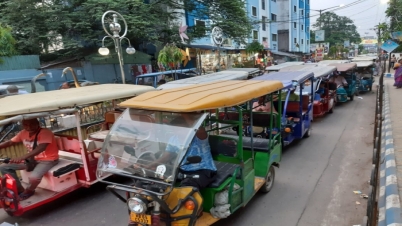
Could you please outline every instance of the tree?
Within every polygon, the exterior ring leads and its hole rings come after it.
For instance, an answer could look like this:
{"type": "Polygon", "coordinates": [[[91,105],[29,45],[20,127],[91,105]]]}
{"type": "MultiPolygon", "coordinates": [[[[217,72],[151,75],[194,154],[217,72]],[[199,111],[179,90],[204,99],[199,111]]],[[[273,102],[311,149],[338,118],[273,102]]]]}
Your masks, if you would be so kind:
{"type": "MultiPolygon", "coordinates": [[[[361,39],[356,27],[351,19],[347,17],[343,16],[339,16],[332,12],[325,12],[319,17],[313,27],[317,29],[325,30],[325,42],[329,42],[331,47],[337,43],[342,43],[346,40],[348,40],[352,43],[360,43],[361,39]]],[[[312,33],[311,37],[311,41],[315,41],[313,38],[315,33],[312,33]]]]}
{"type": "MultiPolygon", "coordinates": [[[[0,57],[9,56],[15,55],[18,53],[15,48],[16,41],[15,40],[12,36],[10,27],[2,26],[4,25],[0,24],[0,57]]],[[[2,62],[1,57],[0,59],[0,63],[2,62]]]]}
{"type": "MultiPolygon", "coordinates": [[[[129,28],[127,36],[133,44],[152,43],[162,46],[168,43],[181,43],[178,31],[179,19],[183,17],[183,12],[187,11],[196,18],[205,19],[213,22],[207,27],[197,24],[188,28],[187,34],[191,40],[209,36],[209,32],[215,24],[222,28],[226,37],[242,42],[250,35],[252,23],[244,10],[244,0],[122,0],[50,0],[46,1],[40,0],[0,0],[0,21],[12,27],[14,36],[18,44],[18,50],[23,54],[38,54],[50,52],[53,46],[62,46],[63,50],[56,52],[60,55],[75,56],[79,55],[81,49],[96,49],[100,46],[102,37],[106,35],[102,28],[101,19],[103,12],[112,9],[122,14],[126,20],[129,28]]],[[[113,42],[107,40],[106,44],[112,46],[113,42]]]]}
{"type": "Polygon", "coordinates": [[[253,41],[253,42],[248,44],[245,49],[248,54],[251,54],[258,53],[264,50],[264,48],[262,44],[261,44],[257,41],[253,41]]]}

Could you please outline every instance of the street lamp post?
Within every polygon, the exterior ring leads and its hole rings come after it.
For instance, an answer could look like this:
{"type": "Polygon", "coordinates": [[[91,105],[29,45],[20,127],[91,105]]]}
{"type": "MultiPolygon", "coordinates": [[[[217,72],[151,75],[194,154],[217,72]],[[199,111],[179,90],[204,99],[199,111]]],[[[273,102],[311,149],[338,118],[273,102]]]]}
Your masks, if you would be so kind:
{"type": "Polygon", "coordinates": [[[221,66],[220,63],[220,47],[224,40],[223,33],[222,29],[219,27],[215,26],[212,30],[212,37],[213,41],[217,47],[218,53],[218,66],[217,71],[220,71],[221,66]]]}
{"type": "Polygon", "coordinates": [[[126,50],[127,54],[133,54],[137,51],[132,47],[129,39],[125,37],[127,33],[127,29],[128,29],[126,21],[122,15],[115,11],[109,10],[104,13],[102,17],[102,24],[103,28],[107,35],[102,40],[102,47],[97,51],[102,55],[107,55],[109,54],[109,50],[104,44],[104,40],[107,38],[112,38],[114,42],[115,48],[115,50],[117,53],[120,66],[122,81],[123,84],[125,84],[125,78],[124,67],[123,54],[122,50],[121,41],[124,39],[128,41],[129,45],[129,46],[126,50]],[[105,25],[105,19],[106,15],[111,13],[113,17],[113,19],[114,20],[106,22],[109,24],[109,31],[105,25]],[[123,20],[125,26],[123,35],[121,36],[120,37],[121,26],[118,22],[118,17],[122,20],[123,20]]]}

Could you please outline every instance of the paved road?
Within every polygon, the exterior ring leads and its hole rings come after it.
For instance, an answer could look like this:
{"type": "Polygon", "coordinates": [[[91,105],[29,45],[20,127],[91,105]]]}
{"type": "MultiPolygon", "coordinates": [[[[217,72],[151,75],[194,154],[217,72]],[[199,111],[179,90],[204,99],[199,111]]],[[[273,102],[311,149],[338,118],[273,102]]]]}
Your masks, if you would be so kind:
{"type": "MultiPolygon", "coordinates": [[[[333,114],[314,121],[312,136],[294,144],[284,150],[281,166],[276,172],[276,180],[273,190],[268,194],[258,194],[248,205],[229,218],[219,222],[215,225],[227,225],[234,226],[247,225],[262,226],[266,225],[277,226],[318,226],[349,225],[360,224],[366,208],[366,201],[353,193],[354,190],[360,190],[364,193],[368,192],[368,181],[370,176],[371,162],[372,139],[375,93],[362,94],[363,99],[356,98],[351,102],[338,106],[333,114]],[[357,206],[356,201],[362,203],[357,206]]],[[[5,213],[0,213],[0,222],[18,223],[23,226],[37,226],[41,225],[58,226],[83,225],[89,226],[112,225],[127,225],[127,210],[125,204],[106,192],[103,184],[99,184],[89,189],[83,189],[75,192],[42,208],[34,210],[21,217],[8,217],[5,213]]]]}

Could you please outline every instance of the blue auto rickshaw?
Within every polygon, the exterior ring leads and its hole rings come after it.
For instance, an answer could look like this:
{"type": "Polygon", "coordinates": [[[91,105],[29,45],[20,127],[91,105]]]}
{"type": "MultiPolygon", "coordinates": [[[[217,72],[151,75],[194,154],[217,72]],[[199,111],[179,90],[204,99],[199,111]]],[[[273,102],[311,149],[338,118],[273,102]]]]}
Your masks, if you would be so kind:
{"type": "Polygon", "coordinates": [[[343,103],[348,101],[348,97],[352,102],[354,100],[354,96],[356,91],[356,76],[355,72],[357,65],[356,63],[338,63],[334,64],[330,64],[330,66],[336,66],[337,68],[337,72],[332,76],[337,76],[335,75],[341,76],[346,79],[347,85],[345,85],[337,84],[337,102],[339,103],[343,103]]]}
{"type": "Polygon", "coordinates": [[[271,131],[266,130],[267,134],[281,132],[284,146],[288,145],[297,139],[300,139],[304,137],[309,137],[311,134],[311,123],[313,119],[313,114],[314,86],[312,85],[314,82],[314,72],[298,71],[290,71],[286,72],[276,72],[262,75],[251,80],[265,80],[267,81],[278,80],[282,82],[284,87],[281,96],[283,96],[282,100],[273,99],[272,102],[275,109],[279,109],[281,103],[283,111],[281,117],[281,125],[271,131]],[[305,87],[311,88],[308,92],[304,91],[305,87]],[[296,89],[298,92],[294,93],[296,89]]]}
{"type": "Polygon", "coordinates": [[[356,62],[357,66],[356,75],[357,79],[357,83],[356,87],[357,89],[356,93],[363,92],[367,92],[372,90],[372,86],[374,82],[374,62],[372,61],[360,61],[356,62]]]}
{"type": "Polygon", "coordinates": [[[164,84],[168,82],[193,77],[199,75],[196,70],[196,68],[191,68],[193,69],[184,69],[165,71],[161,72],[149,73],[137,76],[136,76],[135,80],[135,84],[138,85],[145,85],[152,86],[156,88],[160,85],[164,84]]]}

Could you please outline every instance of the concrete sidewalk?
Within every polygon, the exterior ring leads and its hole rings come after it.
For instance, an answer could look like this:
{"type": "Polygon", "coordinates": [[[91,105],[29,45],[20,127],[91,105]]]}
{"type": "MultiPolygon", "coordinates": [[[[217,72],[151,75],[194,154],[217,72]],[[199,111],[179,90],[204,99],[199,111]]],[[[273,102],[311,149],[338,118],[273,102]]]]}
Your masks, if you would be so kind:
{"type": "MultiPolygon", "coordinates": [[[[396,160],[398,185],[399,197],[402,197],[402,89],[397,89],[393,86],[394,82],[394,78],[392,77],[390,78],[384,77],[384,86],[388,92],[390,107],[390,116],[392,128],[393,142],[395,156],[396,160]]],[[[392,69],[391,74],[393,75],[394,71],[392,69]]]]}
{"type": "Polygon", "coordinates": [[[402,103],[399,98],[400,98],[402,90],[396,89],[393,85],[395,80],[391,77],[384,77],[384,85],[382,123],[380,164],[380,187],[378,201],[378,206],[379,210],[378,221],[378,226],[402,226],[401,202],[400,198],[402,194],[402,132],[401,134],[402,120],[398,117],[401,115],[402,107],[402,103]]]}

